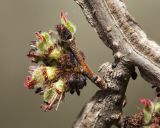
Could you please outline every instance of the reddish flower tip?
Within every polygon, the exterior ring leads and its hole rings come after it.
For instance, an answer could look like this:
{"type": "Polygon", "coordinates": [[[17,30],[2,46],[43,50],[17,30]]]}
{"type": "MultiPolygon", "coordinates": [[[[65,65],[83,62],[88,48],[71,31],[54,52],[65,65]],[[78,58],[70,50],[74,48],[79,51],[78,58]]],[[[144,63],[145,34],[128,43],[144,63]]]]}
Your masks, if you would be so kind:
{"type": "Polygon", "coordinates": [[[67,20],[67,17],[63,11],[62,13],[61,11],[60,16],[64,21],[66,24],[67,20]]]}
{"type": "Polygon", "coordinates": [[[149,99],[142,98],[140,101],[140,103],[144,105],[146,107],[150,107],[151,105],[151,100],[149,99]]]}
{"type": "Polygon", "coordinates": [[[47,111],[52,109],[52,106],[48,106],[50,105],[45,103],[43,105],[42,103],[40,107],[46,112],[47,112],[47,111]]]}
{"type": "Polygon", "coordinates": [[[159,127],[158,124],[154,123],[152,123],[151,128],[158,128],[159,127]]]}
{"type": "Polygon", "coordinates": [[[31,76],[27,76],[25,80],[24,85],[27,89],[33,89],[35,84],[36,84],[36,81],[32,79],[32,77],[31,76]]]}
{"type": "Polygon", "coordinates": [[[35,34],[38,40],[45,41],[45,37],[40,33],[42,32],[35,32],[35,34]]]}

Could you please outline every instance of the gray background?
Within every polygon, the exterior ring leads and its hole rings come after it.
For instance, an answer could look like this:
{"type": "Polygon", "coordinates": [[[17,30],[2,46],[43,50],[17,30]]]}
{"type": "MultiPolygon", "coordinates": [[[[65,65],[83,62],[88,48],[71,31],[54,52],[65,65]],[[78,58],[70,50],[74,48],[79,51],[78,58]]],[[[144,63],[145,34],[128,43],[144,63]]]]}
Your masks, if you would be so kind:
{"type": "MultiPolygon", "coordinates": [[[[89,82],[87,86],[83,90],[80,97],[76,96],[77,95],[72,96],[68,94],[65,99],[65,102],[61,104],[58,111],[43,112],[39,107],[42,100],[40,96],[36,95],[31,91],[29,91],[23,87],[23,83],[24,79],[27,74],[28,66],[32,64],[26,56],[29,49],[29,42],[34,39],[34,32],[39,30],[46,31],[50,29],[53,29],[55,24],[59,23],[59,12],[63,10],[68,12],[71,20],[76,24],[78,31],[76,35],[79,47],[83,50],[87,58],[87,62],[96,72],[98,67],[104,62],[108,61],[112,62],[112,53],[110,49],[106,48],[92,28],[89,25],[83,15],[78,5],[72,0],[0,0],[0,72],[0,128],[52,128],[69,128],[82,107],[90,98],[94,94],[98,88],[89,82]]],[[[159,30],[160,22],[160,0],[126,0],[129,10],[149,36],[151,38],[160,43],[160,34],[159,30]]],[[[141,97],[149,97],[153,98],[153,92],[148,84],[140,76],[136,81],[130,80],[129,86],[127,91],[128,103],[124,113],[130,114],[139,110],[140,105],[138,104],[141,97]]]]}

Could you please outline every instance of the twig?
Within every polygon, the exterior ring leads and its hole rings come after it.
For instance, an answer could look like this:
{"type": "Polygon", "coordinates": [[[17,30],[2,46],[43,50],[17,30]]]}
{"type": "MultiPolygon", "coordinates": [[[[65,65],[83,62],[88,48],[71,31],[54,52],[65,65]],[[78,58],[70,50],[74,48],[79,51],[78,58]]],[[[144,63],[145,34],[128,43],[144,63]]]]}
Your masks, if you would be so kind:
{"type": "Polygon", "coordinates": [[[101,78],[101,77],[94,73],[89,66],[88,66],[83,58],[83,57],[80,50],[79,49],[76,45],[75,40],[75,38],[72,39],[71,38],[68,42],[70,49],[79,63],[82,69],[82,73],[88,77],[92,82],[96,84],[99,88],[104,89],[107,87],[107,83],[104,83],[106,82],[102,79],[101,78]]]}

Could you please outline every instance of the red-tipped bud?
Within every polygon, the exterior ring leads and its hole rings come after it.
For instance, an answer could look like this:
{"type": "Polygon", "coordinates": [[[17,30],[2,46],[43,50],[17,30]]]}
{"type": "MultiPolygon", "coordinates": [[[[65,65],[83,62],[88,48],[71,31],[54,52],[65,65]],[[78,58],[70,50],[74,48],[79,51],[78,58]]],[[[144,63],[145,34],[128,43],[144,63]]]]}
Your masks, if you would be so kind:
{"type": "Polygon", "coordinates": [[[63,23],[63,22],[66,23],[68,19],[67,18],[66,14],[63,12],[60,13],[61,22],[63,23]],[[62,20],[63,20],[64,21],[62,21],[62,20]]]}
{"type": "Polygon", "coordinates": [[[149,108],[150,107],[152,102],[151,101],[150,99],[146,99],[142,98],[140,101],[141,105],[142,104],[147,108],[149,108]]]}
{"type": "Polygon", "coordinates": [[[45,41],[45,37],[39,32],[35,32],[35,34],[38,40],[43,41],[45,41]]]}
{"type": "Polygon", "coordinates": [[[151,128],[159,128],[159,125],[155,123],[152,123],[151,128]]]}
{"type": "Polygon", "coordinates": [[[31,76],[27,76],[24,83],[24,86],[29,89],[34,89],[34,85],[36,84],[36,81],[32,79],[32,77],[31,76]]]}

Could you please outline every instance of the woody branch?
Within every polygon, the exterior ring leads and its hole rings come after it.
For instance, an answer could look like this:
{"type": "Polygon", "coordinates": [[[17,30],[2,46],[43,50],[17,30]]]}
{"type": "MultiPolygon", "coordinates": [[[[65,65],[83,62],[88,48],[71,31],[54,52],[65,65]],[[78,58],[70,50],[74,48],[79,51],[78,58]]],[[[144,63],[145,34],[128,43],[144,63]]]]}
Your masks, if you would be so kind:
{"type": "MultiPolygon", "coordinates": [[[[113,125],[117,125],[119,127],[123,127],[124,122],[127,118],[122,118],[122,109],[125,103],[125,94],[128,82],[131,75],[135,80],[135,67],[138,67],[142,77],[156,88],[157,95],[159,96],[160,84],[160,46],[154,41],[148,39],[145,33],[134,19],[129,13],[125,4],[123,0],[75,0],[79,6],[80,6],[90,25],[95,29],[103,43],[113,51],[114,59],[115,60],[112,64],[108,63],[103,64],[100,68],[104,75],[104,79],[110,89],[109,91],[105,90],[98,91],[88,103],[84,107],[78,116],[76,120],[73,125],[74,128],[100,128],[109,127],[113,125]]],[[[142,126],[143,122],[138,123],[142,126]]],[[[128,126],[133,126],[131,125],[128,124],[128,126]]]]}

